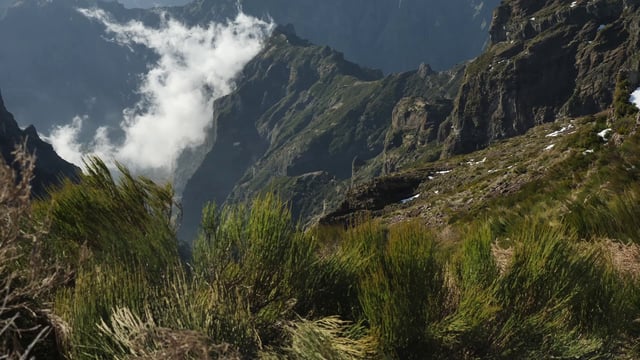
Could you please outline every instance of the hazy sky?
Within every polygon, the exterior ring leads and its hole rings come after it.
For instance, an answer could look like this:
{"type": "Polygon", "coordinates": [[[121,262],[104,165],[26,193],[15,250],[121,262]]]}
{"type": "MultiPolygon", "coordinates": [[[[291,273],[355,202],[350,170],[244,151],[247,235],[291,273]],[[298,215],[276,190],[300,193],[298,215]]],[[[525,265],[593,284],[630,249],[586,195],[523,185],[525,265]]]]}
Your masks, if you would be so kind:
{"type": "MultiPolygon", "coordinates": [[[[126,7],[131,8],[148,8],[158,6],[174,6],[183,5],[188,3],[192,0],[117,0],[121,3],[126,7]]],[[[1,1],[5,0],[0,0],[1,1]]]]}

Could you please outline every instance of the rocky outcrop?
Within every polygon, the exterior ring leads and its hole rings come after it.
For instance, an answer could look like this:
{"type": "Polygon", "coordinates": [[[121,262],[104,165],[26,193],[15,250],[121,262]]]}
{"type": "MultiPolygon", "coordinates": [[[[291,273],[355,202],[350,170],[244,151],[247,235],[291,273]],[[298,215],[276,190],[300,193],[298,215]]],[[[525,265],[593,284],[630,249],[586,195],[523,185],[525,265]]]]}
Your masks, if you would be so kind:
{"type": "Polygon", "coordinates": [[[610,106],[617,72],[621,70],[636,72],[640,69],[640,23],[639,2],[626,0],[564,1],[555,0],[541,1],[509,0],[503,2],[495,11],[490,31],[491,43],[487,51],[468,66],[450,118],[440,128],[440,136],[447,139],[444,154],[466,153],[485,147],[494,140],[522,134],[533,126],[567,116],[578,116],[602,111],[610,106]]]}
{"type": "Polygon", "coordinates": [[[77,179],[79,175],[80,169],[60,158],[55,152],[52,146],[40,139],[34,127],[30,126],[23,130],[19,128],[12,114],[8,112],[4,105],[1,93],[0,95],[0,154],[7,163],[12,163],[14,159],[13,152],[17,146],[26,142],[26,147],[29,152],[36,154],[36,159],[34,175],[35,177],[32,183],[32,193],[36,196],[45,196],[47,189],[60,183],[64,178],[77,179]]]}
{"type": "MultiPolygon", "coordinates": [[[[207,140],[208,151],[201,164],[186,184],[182,199],[184,212],[181,237],[186,240],[194,239],[203,204],[207,201],[223,202],[247,200],[264,190],[278,190],[285,200],[290,200],[294,216],[306,221],[341,201],[345,191],[353,181],[369,179],[384,172],[385,143],[395,135],[407,140],[410,133],[418,133],[421,148],[434,142],[437,127],[459,83],[460,70],[441,73],[430,71],[424,65],[421,70],[384,77],[380,71],[365,69],[345,60],[341,53],[326,47],[313,45],[297,37],[291,28],[281,27],[273,35],[261,53],[245,67],[235,91],[215,102],[214,123],[207,140]],[[403,98],[425,103],[415,115],[403,121],[397,110],[397,121],[392,121],[394,110],[405,107],[403,98]]],[[[191,166],[188,161],[181,161],[180,169],[191,166]]],[[[390,153],[399,148],[387,143],[390,153]]],[[[402,160],[394,158],[394,165],[402,160]]]]}

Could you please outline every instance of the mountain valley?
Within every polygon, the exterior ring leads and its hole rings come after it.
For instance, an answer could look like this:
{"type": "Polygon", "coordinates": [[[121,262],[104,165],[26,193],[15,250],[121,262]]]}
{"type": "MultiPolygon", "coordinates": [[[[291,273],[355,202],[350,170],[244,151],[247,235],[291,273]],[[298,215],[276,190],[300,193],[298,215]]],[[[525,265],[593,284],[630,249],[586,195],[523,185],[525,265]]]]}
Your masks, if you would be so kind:
{"type": "MultiPolygon", "coordinates": [[[[12,166],[0,174],[0,289],[0,357],[140,359],[639,359],[640,353],[640,4],[639,0],[504,0],[497,2],[352,1],[241,1],[244,14],[235,18],[238,1],[202,0],[166,9],[138,9],[90,0],[23,0],[0,10],[0,36],[7,51],[0,54],[0,155],[12,166]],[[200,140],[182,148],[169,179],[155,177],[123,162],[86,153],[82,170],[63,160],[37,134],[65,123],[51,118],[82,116],[89,125],[78,138],[96,142],[96,129],[130,125],[122,110],[141,111],[166,138],[197,121],[187,116],[169,124],[151,115],[191,114],[201,108],[209,121],[200,140]],[[23,141],[36,158],[33,180],[21,176],[21,152],[12,152],[23,141]],[[162,109],[139,88],[140,79],[153,79],[170,106],[162,109]],[[122,40],[123,35],[166,39],[166,54],[140,42],[122,40]],[[212,74],[179,71],[175,84],[170,71],[192,66],[211,69],[212,74]],[[201,46],[209,41],[221,52],[201,52],[201,46]],[[236,54],[254,48],[252,59],[236,54]],[[223,80],[206,82],[198,78],[211,75],[223,80]],[[36,124],[22,130],[16,121],[36,124]],[[274,24],[249,16],[272,17],[274,24]],[[207,62],[218,56],[232,61],[207,62]],[[179,91],[163,91],[177,83],[179,91]]],[[[148,139],[169,148],[172,138],[148,139]]]]}

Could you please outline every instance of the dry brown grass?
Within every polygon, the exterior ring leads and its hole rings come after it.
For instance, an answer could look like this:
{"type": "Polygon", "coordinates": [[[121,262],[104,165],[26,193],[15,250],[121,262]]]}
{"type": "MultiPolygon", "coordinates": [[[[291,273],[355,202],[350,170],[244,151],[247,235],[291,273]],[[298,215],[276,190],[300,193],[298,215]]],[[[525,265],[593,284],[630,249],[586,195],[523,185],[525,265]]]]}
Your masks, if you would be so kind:
{"type": "Polygon", "coordinates": [[[228,344],[212,344],[210,339],[205,335],[197,331],[182,329],[173,329],[157,326],[150,312],[145,313],[145,321],[127,308],[117,308],[111,315],[109,324],[103,321],[98,326],[101,333],[116,343],[119,349],[114,349],[113,354],[114,359],[158,360],[203,359],[241,360],[241,356],[237,349],[228,344]]]}
{"type": "MultiPolygon", "coordinates": [[[[35,156],[27,153],[23,144],[14,151],[15,162],[13,167],[0,158],[0,359],[27,359],[31,354],[40,352],[43,343],[56,344],[55,332],[52,319],[46,305],[46,296],[61,281],[63,273],[53,266],[45,265],[41,249],[42,236],[46,231],[46,226],[36,221],[31,214],[31,182],[33,178],[35,166],[35,156]]],[[[49,358],[57,358],[53,353],[49,358]]]]}
{"type": "Polygon", "coordinates": [[[634,243],[624,244],[620,242],[608,239],[603,242],[604,249],[609,256],[615,269],[622,274],[628,275],[635,279],[640,278],[640,245],[634,243]]]}
{"type": "Polygon", "coordinates": [[[500,274],[504,274],[507,270],[512,261],[514,253],[514,248],[512,247],[506,248],[502,248],[494,243],[491,247],[493,256],[500,273],[500,274]]]}

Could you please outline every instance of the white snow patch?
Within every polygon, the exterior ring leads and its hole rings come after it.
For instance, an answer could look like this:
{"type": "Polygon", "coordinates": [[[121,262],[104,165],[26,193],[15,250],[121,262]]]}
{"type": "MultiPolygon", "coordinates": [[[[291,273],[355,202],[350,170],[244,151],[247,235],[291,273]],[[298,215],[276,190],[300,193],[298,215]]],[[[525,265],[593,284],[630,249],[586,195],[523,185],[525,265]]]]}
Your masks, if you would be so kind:
{"type": "Polygon", "coordinates": [[[441,175],[447,174],[453,171],[451,170],[442,170],[444,171],[439,171],[435,173],[441,175]]]}
{"type": "Polygon", "coordinates": [[[402,200],[401,201],[402,204],[405,204],[414,200],[418,199],[420,196],[420,194],[417,194],[413,196],[402,200]]]}
{"type": "Polygon", "coordinates": [[[566,126],[561,128],[562,129],[553,132],[546,135],[546,137],[557,137],[561,135],[574,127],[574,126],[570,124],[566,126]]]}
{"type": "Polygon", "coordinates": [[[577,1],[573,1],[570,5],[571,8],[573,8],[577,6],[577,1]]]}
{"type": "Polygon", "coordinates": [[[433,180],[435,178],[432,176],[428,176],[429,181],[430,180],[433,180]]]}
{"type": "Polygon", "coordinates": [[[544,151],[547,151],[553,149],[555,146],[555,144],[551,144],[547,146],[544,149],[544,151]]]}
{"type": "Polygon", "coordinates": [[[439,190],[435,190],[434,193],[434,194],[438,195],[439,194],[439,190]]]}
{"type": "Polygon", "coordinates": [[[609,128],[604,130],[603,130],[596,135],[601,138],[604,142],[608,141],[607,137],[610,132],[611,134],[612,130],[613,129],[609,128]]]}
{"type": "Polygon", "coordinates": [[[467,165],[473,166],[476,165],[483,164],[487,159],[485,156],[482,160],[478,161],[474,161],[474,159],[471,159],[471,160],[467,162],[467,165]]]}
{"type": "Polygon", "coordinates": [[[496,169],[491,169],[487,171],[489,172],[487,173],[491,174],[496,172],[500,170],[496,169]]]}
{"type": "Polygon", "coordinates": [[[588,149],[584,151],[583,150],[583,155],[587,155],[588,154],[594,153],[594,150],[592,149],[588,149]]]}
{"type": "Polygon", "coordinates": [[[639,109],[640,109],[640,88],[639,86],[630,96],[630,97],[629,101],[633,104],[639,109]]]}

